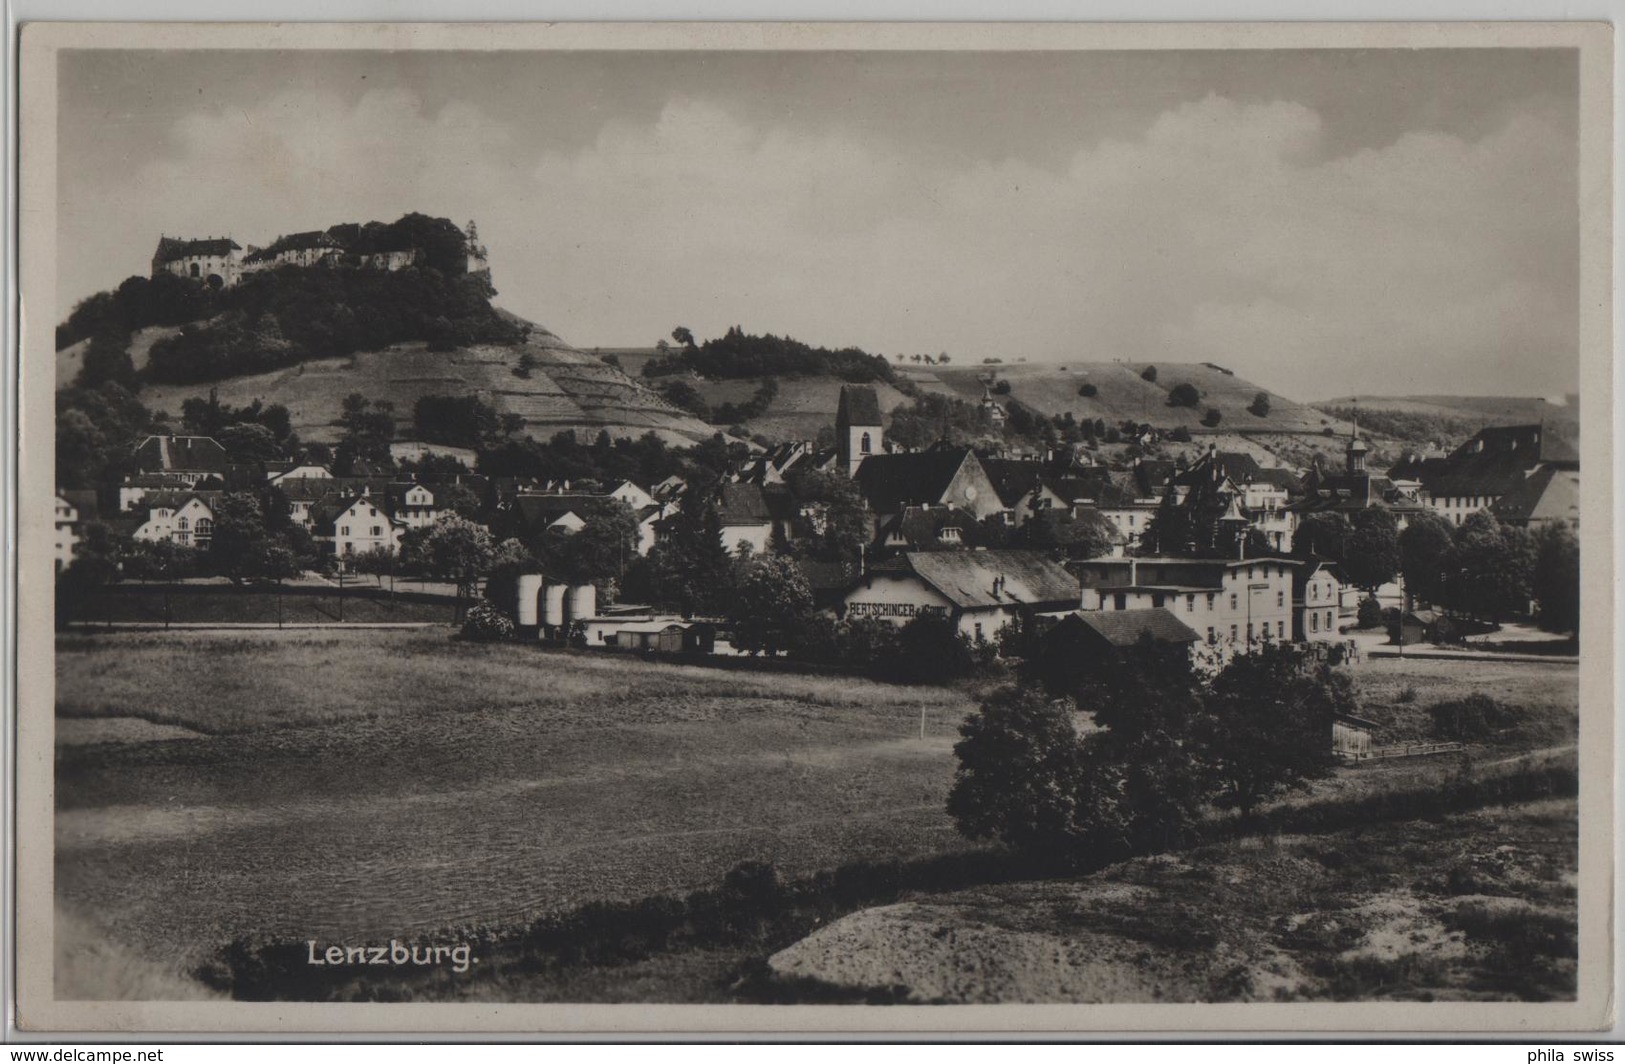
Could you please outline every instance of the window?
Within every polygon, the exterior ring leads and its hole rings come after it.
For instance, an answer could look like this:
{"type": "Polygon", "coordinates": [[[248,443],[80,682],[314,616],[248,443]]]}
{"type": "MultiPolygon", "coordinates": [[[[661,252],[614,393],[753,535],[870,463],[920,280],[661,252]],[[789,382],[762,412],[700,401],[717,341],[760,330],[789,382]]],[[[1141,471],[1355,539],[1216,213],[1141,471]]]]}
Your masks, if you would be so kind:
{"type": "Polygon", "coordinates": [[[1152,602],[1153,608],[1162,608],[1164,605],[1164,596],[1161,594],[1154,594],[1152,597],[1152,602]]]}
{"type": "Polygon", "coordinates": [[[980,623],[974,623],[974,637],[975,641],[979,642],[983,640],[983,625],[980,623]]]}
{"type": "Polygon", "coordinates": [[[1310,596],[1311,600],[1318,599],[1318,593],[1321,586],[1317,583],[1310,585],[1310,596]]]}
{"type": "Polygon", "coordinates": [[[212,535],[212,520],[207,518],[201,518],[197,521],[195,531],[200,536],[205,536],[212,535]]]}
{"type": "Polygon", "coordinates": [[[194,262],[190,265],[189,276],[195,279],[200,277],[200,268],[198,263],[194,262]]]}
{"type": "Polygon", "coordinates": [[[1238,640],[1238,629],[1236,625],[1232,624],[1230,627],[1230,640],[1232,643],[1238,640]]]}
{"type": "Polygon", "coordinates": [[[1126,594],[1122,592],[1114,593],[1114,610],[1124,610],[1126,607],[1126,594]]]}
{"type": "Polygon", "coordinates": [[[1195,606],[1195,594],[1187,594],[1186,599],[1186,611],[1189,613],[1194,612],[1195,606]]]}
{"type": "Polygon", "coordinates": [[[1214,608],[1216,597],[1216,593],[1209,592],[1206,597],[1206,605],[1208,610],[1210,611],[1214,608]]]}
{"type": "Polygon", "coordinates": [[[1238,595],[1233,591],[1230,595],[1230,600],[1229,604],[1232,611],[1238,607],[1238,595]]]}
{"type": "Polygon", "coordinates": [[[1284,591],[1278,590],[1277,593],[1277,607],[1279,608],[1284,607],[1284,591]]]}
{"type": "Polygon", "coordinates": [[[1212,644],[1216,642],[1216,633],[1213,627],[1209,626],[1206,630],[1206,638],[1208,643],[1212,644]]]}
{"type": "Polygon", "coordinates": [[[382,527],[375,525],[370,527],[370,535],[374,537],[378,537],[382,535],[382,527]]]}
{"type": "Polygon", "coordinates": [[[1312,632],[1318,632],[1318,614],[1311,613],[1309,616],[1309,630],[1312,632]]]}
{"type": "Polygon", "coordinates": [[[186,531],[190,529],[190,523],[188,519],[183,516],[178,518],[177,523],[177,528],[182,531],[186,531]]]}
{"type": "Polygon", "coordinates": [[[350,526],[340,526],[339,533],[342,536],[350,536],[350,526]]]}
{"type": "Polygon", "coordinates": [[[1325,627],[1328,632],[1333,631],[1334,623],[1333,614],[1331,611],[1327,611],[1325,618],[1325,627]]]}
{"type": "Polygon", "coordinates": [[[872,447],[871,435],[866,432],[861,435],[860,444],[860,452],[867,455],[871,453],[872,447]]]}
{"type": "Polygon", "coordinates": [[[1266,621],[1262,623],[1262,637],[1266,640],[1271,639],[1271,622],[1266,621]]]}

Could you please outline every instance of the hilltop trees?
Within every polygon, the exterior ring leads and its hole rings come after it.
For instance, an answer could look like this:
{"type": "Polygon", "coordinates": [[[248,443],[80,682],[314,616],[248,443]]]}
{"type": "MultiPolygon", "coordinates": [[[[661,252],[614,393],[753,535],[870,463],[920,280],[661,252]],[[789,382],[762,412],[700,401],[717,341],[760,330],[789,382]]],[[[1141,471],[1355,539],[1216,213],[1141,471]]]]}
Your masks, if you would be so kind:
{"type": "Polygon", "coordinates": [[[1176,385],[1170,390],[1167,405],[1177,407],[1196,407],[1201,401],[1201,393],[1194,384],[1183,382],[1176,385]]]}
{"type": "Polygon", "coordinates": [[[1248,408],[1249,412],[1260,418],[1267,418],[1271,411],[1271,404],[1269,394],[1260,390],[1255,396],[1248,408]]]}
{"type": "Polygon", "coordinates": [[[1151,383],[1155,383],[1158,377],[1158,371],[1154,365],[1148,365],[1140,374],[1141,378],[1146,381],[1151,383]]]}

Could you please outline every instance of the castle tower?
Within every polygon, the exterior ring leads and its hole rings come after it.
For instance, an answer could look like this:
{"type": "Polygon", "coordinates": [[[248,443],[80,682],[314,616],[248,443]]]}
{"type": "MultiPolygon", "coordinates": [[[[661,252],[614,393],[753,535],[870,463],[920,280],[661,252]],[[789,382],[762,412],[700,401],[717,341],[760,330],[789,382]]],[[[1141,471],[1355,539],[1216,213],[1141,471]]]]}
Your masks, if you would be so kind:
{"type": "Polygon", "coordinates": [[[836,418],[836,444],[839,463],[848,476],[854,475],[865,456],[883,452],[883,423],[876,393],[872,387],[845,385],[841,390],[836,418]]]}

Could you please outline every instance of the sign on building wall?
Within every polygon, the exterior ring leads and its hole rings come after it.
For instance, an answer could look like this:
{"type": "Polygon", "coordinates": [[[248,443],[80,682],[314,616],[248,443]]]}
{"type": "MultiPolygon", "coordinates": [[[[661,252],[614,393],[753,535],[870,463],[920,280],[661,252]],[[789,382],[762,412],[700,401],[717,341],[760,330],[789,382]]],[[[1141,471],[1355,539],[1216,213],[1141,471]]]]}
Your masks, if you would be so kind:
{"type": "Polygon", "coordinates": [[[926,605],[910,603],[856,602],[847,604],[847,616],[852,617],[895,618],[913,618],[919,616],[947,617],[947,607],[936,605],[926,605]]]}

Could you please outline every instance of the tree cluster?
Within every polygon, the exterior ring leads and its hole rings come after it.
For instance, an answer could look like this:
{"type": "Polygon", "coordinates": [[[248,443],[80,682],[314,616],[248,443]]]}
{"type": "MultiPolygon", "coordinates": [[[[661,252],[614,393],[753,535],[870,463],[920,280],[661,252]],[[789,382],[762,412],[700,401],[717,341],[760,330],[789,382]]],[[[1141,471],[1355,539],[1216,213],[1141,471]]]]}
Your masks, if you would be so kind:
{"type": "Polygon", "coordinates": [[[722,337],[710,339],[697,346],[690,330],[680,326],[673,335],[683,347],[646,363],[642,374],[652,377],[692,372],[709,379],[829,376],[851,383],[890,382],[895,374],[884,356],[872,355],[858,348],[830,349],[812,346],[789,337],[747,334],[738,326],[733,326],[722,337]]]}
{"type": "Polygon", "coordinates": [[[1261,804],[1330,770],[1332,718],[1355,708],[1348,677],[1308,661],[1300,647],[1272,646],[1235,659],[1208,683],[1193,673],[1184,655],[1145,642],[1045,686],[1031,680],[993,692],[961,727],[956,777],[947,806],[961,832],[972,838],[994,838],[1020,850],[1077,863],[1169,848],[1187,841],[1207,808],[1234,809],[1249,817],[1261,804]],[[1081,736],[1073,720],[1076,713],[1091,714],[1096,728],[1081,736]]]}

